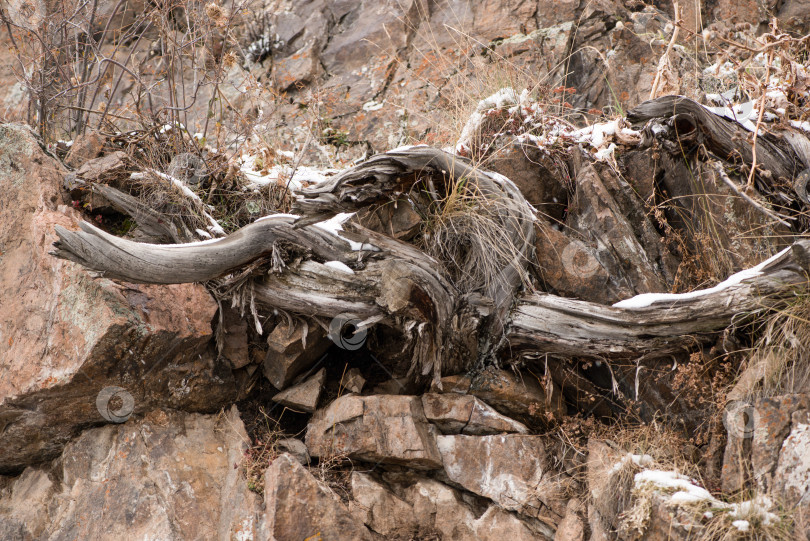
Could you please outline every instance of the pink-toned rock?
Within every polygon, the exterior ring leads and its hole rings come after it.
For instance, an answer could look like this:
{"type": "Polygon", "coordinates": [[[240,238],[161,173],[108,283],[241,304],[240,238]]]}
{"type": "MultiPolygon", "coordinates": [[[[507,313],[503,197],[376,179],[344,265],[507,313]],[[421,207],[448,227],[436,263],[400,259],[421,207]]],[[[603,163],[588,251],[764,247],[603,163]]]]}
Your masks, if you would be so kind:
{"type": "Polygon", "coordinates": [[[553,529],[543,522],[512,513],[495,504],[482,507],[480,501],[461,491],[438,481],[407,474],[387,476],[388,488],[378,481],[370,480],[375,486],[360,485],[357,489],[368,488],[372,496],[363,499],[369,503],[378,523],[393,526],[383,535],[395,539],[430,539],[436,537],[446,540],[465,541],[469,539],[480,541],[532,541],[553,538],[553,529]]]}
{"type": "MultiPolygon", "coordinates": [[[[529,373],[516,373],[510,370],[503,370],[490,367],[479,374],[473,379],[469,388],[469,394],[476,396],[498,411],[529,425],[547,423],[554,419],[561,419],[565,409],[560,389],[549,380],[542,382],[535,376],[529,373]],[[552,386],[546,390],[546,385],[552,386]]],[[[458,382],[463,385],[463,379],[458,382]]]]}
{"type": "Polygon", "coordinates": [[[385,395],[363,396],[347,395],[337,399],[324,409],[317,411],[308,425],[305,441],[311,455],[321,457],[347,454],[350,458],[367,461],[400,464],[416,469],[432,469],[441,467],[442,459],[436,447],[435,430],[426,420],[420,398],[413,396],[385,395]]]}
{"type": "Polygon", "coordinates": [[[368,540],[379,539],[350,513],[336,494],[321,484],[294,458],[287,454],[283,454],[274,460],[265,473],[265,517],[267,529],[271,539],[278,541],[299,541],[307,539],[337,539],[368,540]]]}
{"type": "Polygon", "coordinates": [[[223,314],[222,331],[223,331],[221,355],[230,361],[231,365],[235,368],[242,368],[251,362],[249,352],[247,330],[247,321],[237,310],[223,306],[223,314]]]}
{"type": "Polygon", "coordinates": [[[524,434],[528,432],[526,426],[499,413],[476,397],[469,395],[428,393],[422,396],[422,402],[426,418],[435,425],[445,434],[454,434],[483,435],[503,433],[519,433],[524,434]]]}
{"type": "Polygon", "coordinates": [[[381,483],[376,480],[370,475],[356,471],[352,473],[351,481],[352,495],[353,499],[350,503],[350,510],[364,522],[369,528],[378,533],[387,536],[411,538],[419,531],[419,517],[415,516],[412,505],[401,499],[381,483]]]}
{"type": "Polygon", "coordinates": [[[322,391],[326,376],[326,370],[323,368],[314,375],[299,384],[290,387],[280,392],[273,397],[273,401],[297,410],[311,413],[315,411],[322,391]]]}
{"type": "Polygon", "coordinates": [[[557,521],[564,515],[566,486],[570,483],[552,468],[552,460],[541,437],[511,434],[498,436],[470,436],[458,435],[437,437],[437,443],[448,479],[470,491],[493,500],[504,508],[532,517],[550,517],[557,521]]]}
{"type": "Polygon", "coordinates": [[[277,389],[281,390],[288,386],[295,378],[313,366],[332,344],[321,327],[315,324],[307,327],[299,323],[292,329],[285,323],[277,325],[267,338],[269,348],[263,364],[264,373],[267,378],[277,389]]]}
{"type": "Polygon", "coordinates": [[[258,495],[250,491],[239,468],[248,438],[235,407],[223,415],[186,414],[174,411],[155,410],[141,420],[87,430],[67,445],[55,472],[30,468],[14,481],[9,495],[0,495],[0,539],[212,539],[266,539],[258,495]]]}
{"type": "Polygon", "coordinates": [[[298,51],[292,55],[281,60],[274,65],[274,78],[276,82],[275,86],[283,91],[288,89],[297,85],[303,86],[314,81],[317,76],[323,71],[319,57],[319,48],[317,43],[313,43],[298,51]]]}
{"type": "Polygon", "coordinates": [[[102,152],[106,140],[102,135],[97,132],[89,132],[76,138],[73,143],[64,160],[67,165],[74,168],[81,167],[83,164],[100,156],[102,152]]]}
{"type": "Polygon", "coordinates": [[[585,525],[580,513],[581,502],[575,498],[566,503],[566,513],[563,519],[558,525],[554,537],[554,541],[584,541],[585,537],[585,525]]]}
{"type": "Polygon", "coordinates": [[[810,412],[803,410],[794,413],[792,417],[792,428],[782,444],[779,454],[779,460],[774,476],[774,484],[775,492],[781,495],[782,501],[789,507],[798,506],[805,516],[810,517],[810,502],[806,502],[810,496],[810,412]]]}
{"type": "Polygon", "coordinates": [[[64,170],[58,162],[44,154],[31,131],[19,125],[0,125],[0,186],[4,195],[0,205],[0,396],[0,472],[20,471],[25,465],[55,457],[81,427],[106,421],[97,407],[97,397],[104,387],[122,387],[132,398],[132,413],[147,411],[159,405],[200,411],[216,409],[237,396],[230,370],[215,363],[209,347],[216,304],[204,288],[196,284],[159,286],[114,283],[108,279],[94,278],[81,266],[49,256],[56,224],[75,230],[79,214],[62,204],[60,187],[64,170]]]}
{"type": "Polygon", "coordinates": [[[113,178],[125,170],[128,158],[125,152],[121,151],[116,151],[101,157],[92,159],[83,163],[79,169],[75,173],[76,177],[80,178],[87,181],[100,182],[113,178]]]}

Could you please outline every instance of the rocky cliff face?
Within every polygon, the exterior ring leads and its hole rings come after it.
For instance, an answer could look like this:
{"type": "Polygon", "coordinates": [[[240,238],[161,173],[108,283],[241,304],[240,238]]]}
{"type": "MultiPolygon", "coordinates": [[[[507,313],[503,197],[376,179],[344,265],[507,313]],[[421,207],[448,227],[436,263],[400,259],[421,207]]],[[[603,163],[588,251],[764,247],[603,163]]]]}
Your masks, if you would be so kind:
{"type": "MultiPolygon", "coordinates": [[[[361,333],[342,336],[316,309],[300,314],[270,304],[243,281],[251,273],[280,277],[287,266],[299,272],[285,286],[290,292],[313,276],[329,276],[333,288],[304,299],[306,303],[349,302],[340,278],[368,271],[362,259],[334,261],[281,241],[243,273],[203,284],[150,285],[116,280],[52,255],[56,226],[75,231],[83,219],[128,239],[182,242],[221,234],[209,223],[172,222],[106,190],[131,188],[148,175],[185,190],[165,204],[217,214],[210,177],[229,182],[238,174],[267,178],[269,168],[238,164],[183,177],[189,162],[171,161],[164,174],[143,168],[125,134],[86,133],[67,149],[45,142],[25,124],[0,124],[0,539],[481,539],[810,539],[810,389],[803,361],[774,368],[777,338],[802,353],[809,342],[801,330],[806,291],[796,284],[795,304],[766,305],[794,316],[784,325],[752,308],[719,327],[722,309],[705,318],[706,332],[665,351],[603,356],[516,351],[476,365],[447,364],[439,382],[413,371],[414,336],[429,332],[419,324],[376,328],[377,312],[353,321],[361,333]],[[121,217],[138,216],[135,228],[121,217]]],[[[606,306],[638,294],[687,291],[712,284],[767,259],[794,240],[803,213],[799,170],[810,169],[810,144],[801,127],[810,97],[806,64],[795,78],[766,142],[793,160],[790,177],[741,189],[748,157],[722,156],[694,115],[672,114],[631,129],[624,113],[655,95],[680,94],[704,103],[723,83],[718,52],[713,72],[694,48],[712,33],[758,34],[773,15],[785,31],[808,32],[810,4],[802,0],[780,2],[716,0],[681,4],[681,39],[673,39],[672,2],[603,1],[311,1],[257,5],[244,16],[245,63],[231,66],[220,96],[236,117],[249,116],[264,140],[286,141],[271,152],[279,161],[293,147],[297,153],[284,193],[300,167],[344,164],[358,155],[419,142],[445,145],[509,180],[536,211],[531,285],[546,293],[606,306]],[[541,106],[513,90],[506,105],[482,99],[519,84],[541,91],[541,106]],[[538,121],[539,132],[520,127],[526,119],[538,121]],[[257,83],[251,93],[234,80],[257,83]],[[594,123],[607,112],[614,121],[594,123]]],[[[417,245],[426,219],[397,192],[388,204],[358,213],[367,231],[417,245]]],[[[425,305],[404,274],[388,273],[381,292],[364,283],[357,306],[386,306],[402,321],[425,305]]],[[[0,97],[9,117],[23,116],[24,91],[10,79],[10,61],[4,64],[0,97]]],[[[275,191],[230,186],[262,209],[287,210],[275,191]]],[[[463,328],[446,342],[459,349],[481,337],[463,328]]],[[[477,291],[447,317],[461,320],[481,296],[477,291]]],[[[236,224],[261,215],[247,207],[228,215],[236,224]]],[[[806,270],[799,248],[785,273],[806,270]]],[[[2,7],[18,25],[22,2],[2,7]]],[[[190,115],[204,120],[208,104],[194,103],[190,115]]],[[[108,99],[129,100],[125,84],[108,99]]],[[[152,204],[160,197],[139,191],[152,204]]]]}

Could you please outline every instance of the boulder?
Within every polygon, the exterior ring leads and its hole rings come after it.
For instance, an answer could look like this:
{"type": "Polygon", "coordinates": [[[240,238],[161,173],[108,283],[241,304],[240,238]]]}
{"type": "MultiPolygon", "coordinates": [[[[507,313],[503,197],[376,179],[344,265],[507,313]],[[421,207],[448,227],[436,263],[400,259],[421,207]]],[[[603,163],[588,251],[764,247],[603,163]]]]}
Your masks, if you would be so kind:
{"type": "Polygon", "coordinates": [[[415,469],[433,469],[441,467],[442,459],[436,447],[435,436],[436,430],[427,422],[420,398],[413,396],[385,395],[363,396],[347,395],[337,399],[324,409],[317,411],[308,425],[305,442],[312,456],[323,457],[344,455],[357,460],[405,465],[415,469]]]}
{"type": "MultiPolygon", "coordinates": [[[[523,423],[530,425],[544,424],[554,419],[561,419],[565,412],[565,408],[559,388],[548,378],[541,380],[531,372],[517,372],[489,367],[474,377],[470,383],[468,393],[476,396],[502,414],[513,417],[523,423]]],[[[467,383],[462,377],[451,386],[460,391],[467,383]]]]}
{"type": "Polygon", "coordinates": [[[748,403],[738,403],[727,406],[724,418],[724,423],[727,430],[727,440],[721,473],[721,484],[724,492],[733,492],[754,486],[760,491],[766,493],[775,489],[777,485],[782,489],[784,481],[775,474],[780,463],[783,447],[794,426],[792,417],[810,409],[810,396],[801,394],[792,394],[773,397],[764,397],[757,400],[753,405],[748,403]]]}
{"type": "Polygon", "coordinates": [[[298,375],[313,367],[326,351],[332,343],[320,326],[316,325],[307,326],[299,323],[294,328],[290,328],[288,324],[283,323],[276,326],[266,339],[269,348],[263,363],[264,373],[267,378],[277,389],[281,390],[288,386],[298,375]]]}
{"type": "Polygon", "coordinates": [[[639,469],[632,456],[612,448],[604,442],[592,438],[588,443],[588,455],[586,469],[586,476],[590,499],[588,510],[588,520],[590,528],[595,537],[606,539],[607,532],[615,529],[618,523],[619,514],[629,505],[633,483],[633,475],[639,469]]]}
{"type": "MultiPolygon", "coordinates": [[[[582,164],[575,176],[576,196],[570,205],[566,225],[571,231],[568,236],[577,235],[589,248],[596,261],[607,270],[612,283],[607,289],[626,296],[652,292],[667,292],[674,279],[678,263],[661,242],[659,234],[650,220],[646,207],[630,185],[609,168],[600,164],[582,164]]],[[[581,266],[587,271],[596,265],[588,258],[584,258],[582,264],[572,253],[571,261],[575,267],[581,266]]]]}
{"type": "Polygon", "coordinates": [[[221,355],[227,359],[235,369],[242,368],[251,362],[249,353],[247,329],[247,320],[236,310],[227,306],[222,306],[222,336],[221,355]]]}
{"type": "Polygon", "coordinates": [[[81,167],[83,164],[100,156],[103,150],[106,138],[97,132],[93,131],[77,137],[73,142],[64,160],[65,164],[73,168],[81,167]]]}
{"type": "Polygon", "coordinates": [[[371,475],[355,471],[351,477],[352,500],[350,504],[350,510],[366,524],[371,530],[387,537],[395,537],[412,538],[420,529],[419,520],[427,517],[415,517],[412,505],[401,499],[381,483],[374,479],[371,475]]]}
{"type": "Polygon", "coordinates": [[[524,434],[529,431],[524,425],[501,414],[474,396],[468,395],[428,393],[421,397],[426,419],[438,427],[443,434],[455,434],[482,435],[504,433],[519,433],[524,434]]]}
{"type": "Polygon", "coordinates": [[[613,303],[630,296],[630,291],[622,285],[614,283],[607,268],[597,259],[595,250],[570,232],[566,233],[543,221],[538,221],[536,225],[535,247],[537,255],[537,260],[542,279],[548,291],[563,296],[605,304],[613,303]]]}
{"type": "Polygon", "coordinates": [[[267,530],[271,539],[278,541],[300,541],[306,539],[336,539],[369,540],[380,539],[351,514],[335,493],[320,483],[293,457],[283,453],[273,461],[265,473],[265,518],[267,530]]]}
{"type": "Polygon", "coordinates": [[[229,368],[214,361],[211,324],[217,305],[201,284],[159,286],[118,283],[94,277],[79,265],[52,257],[48,254],[55,239],[54,225],[75,229],[80,213],[63,205],[60,189],[64,168],[43,152],[34,135],[26,127],[0,124],[0,183],[4,196],[0,206],[0,296],[4,305],[0,313],[0,429],[0,472],[19,472],[27,465],[57,457],[66,443],[88,425],[124,420],[129,416],[162,406],[207,412],[233,402],[238,391],[229,368]]]}
{"type": "Polygon", "coordinates": [[[304,442],[296,438],[283,438],[278,440],[276,444],[279,449],[284,452],[287,453],[297,460],[301,465],[308,466],[310,463],[310,456],[308,451],[304,442]]]}
{"type": "Polygon", "coordinates": [[[530,517],[551,517],[556,523],[565,512],[565,493],[570,481],[552,468],[552,459],[541,436],[511,435],[495,436],[469,436],[461,435],[439,436],[437,442],[445,472],[451,481],[478,495],[491,499],[505,509],[515,511],[530,517]]]}
{"type": "Polygon", "coordinates": [[[498,140],[494,144],[500,146],[487,160],[487,169],[504,175],[516,185],[528,202],[544,215],[554,220],[562,220],[568,201],[568,187],[548,151],[533,144],[528,144],[513,137],[502,143],[498,140]]]}
{"type": "Polygon", "coordinates": [[[10,540],[40,538],[45,532],[49,524],[49,505],[55,495],[57,488],[57,484],[48,471],[36,468],[28,468],[17,478],[12,480],[5,490],[0,490],[0,538],[10,540]]]}
{"type": "Polygon", "coordinates": [[[790,455],[794,450],[794,444],[801,448],[803,439],[799,433],[793,434],[799,427],[802,413],[810,409],[810,396],[793,394],[770,398],[763,398],[757,401],[752,421],[753,431],[746,434],[753,437],[751,444],[751,470],[758,489],[764,491],[774,488],[783,488],[786,481],[785,477],[777,473],[779,465],[784,472],[783,454],[790,455]]]}
{"type": "MultiPolygon", "coordinates": [[[[554,530],[542,522],[514,514],[495,504],[488,505],[465,493],[436,480],[416,477],[410,474],[406,474],[391,481],[391,487],[402,500],[407,504],[410,514],[417,523],[416,538],[428,538],[437,537],[446,540],[502,541],[506,539],[518,541],[544,539],[551,539],[554,530]]],[[[403,516],[403,524],[410,520],[403,516]]],[[[406,512],[405,508],[400,508],[400,512],[406,512]]]]}
{"type": "Polygon", "coordinates": [[[116,151],[101,157],[95,158],[84,162],[75,173],[75,176],[86,181],[93,182],[103,182],[114,178],[124,172],[126,168],[128,160],[127,154],[122,151],[116,151]]]}
{"type": "Polygon", "coordinates": [[[558,525],[554,537],[554,541],[584,541],[585,537],[585,524],[583,519],[580,514],[581,502],[575,498],[569,500],[566,506],[566,513],[562,520],[558,525]]]}
{"type": "Polygon", "coordinates": [[[10,493],[0,496],[0,530],[4,539],[135,539],[264,538],[259,497],[249,491],[238,466],[243,458],[248,435],[235,407],[222,415],[187,414],[157,409],[141,420],[87,430],[65,447],[57,471],[51,474],[31,467],[13,482],[10,493]],[[19,537],[6,535],[8,531],[22,533],[19,537]]]}
{"type": "Polygon", "coordinates": [[[296,410],[311,413],[315,411],[322,391],[326,376],[325,368],[321,368],[317,373],[298,384],[290,387],[272,397],[273,401],[296,410]]]}
{"type": "Polygon", "coordinates": [[[794,413],[792,417],[791,430],[780,447],[778,464],[776,468],[773,480],[775,492],[781,495],[784,503],[789,509],[800,505],[802,513],[805,517],[810,517],[810,463],[810,411],[803,410],[794,413]]]}
{"type": "Polygon", "coordinates": [[[355,368],[350,368],[345,374],[341,381],[341,387],[352,393],[358,394],[362,391],[366,381],[359,369],[355,368]]]}

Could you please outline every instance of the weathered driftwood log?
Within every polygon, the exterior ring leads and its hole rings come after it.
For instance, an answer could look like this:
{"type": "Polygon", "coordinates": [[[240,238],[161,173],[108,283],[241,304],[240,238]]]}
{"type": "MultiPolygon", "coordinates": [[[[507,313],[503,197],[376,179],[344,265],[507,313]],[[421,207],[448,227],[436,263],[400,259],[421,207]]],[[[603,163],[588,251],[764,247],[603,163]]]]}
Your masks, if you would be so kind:
{"type": "Polygon", "coordinates": [[[777,307],[798,294],[807,291],[810,262],[807,258],[810,240],[801,240],[763,267],[760,274],[716,291],[704,294],[662,295],[661,299],[647,306],[635,308],[619,308],[549,295],[531,295],[520,298],[512,314],[507,336],[512,356],[524,353],[605,358],[633,358],[650,353],[661,354],[688,349],[696,344],[713,340],[717,332],[736,322],[743,323],[748,316],[777,307]]]}
{"type": "Polygon", "coordinates": [[[139,243],[111,235],[86,222],[80,225],[80,231],[73,231],[57,226],[56,232],[60,240],[55,243],[55,256],[71,260],[91,269],[103,272],[105,276],[134,282],[163,284],[201,282],[220,277],[266,255],[272,255],[276,242],[285,241],[305,247],[321,258],[328,260],[347,261],[352,253],[350,242],[315,226],[296,229],[292,227],[298,218],[285,215],[278,215],[261,219],[224,238],[196,243],[168,245],[139,243]]]}
{"type": "MultiPolygon", "coordinates": [[[[494,220],[505,234],[505,240],[516,248],[515,257],[500,269],[485,283],[483,292],[494,304],[493,332],[499,332],[505,316],[513,301],[515,289],[521,285],[529,262],[535,234],[533,212],[518,188],[505,177],[476,168],[466,159],[426,146],[415,146],[378,155],[312,188],[302,190],[292,209],[309,216],[342,211],[355,211],[375,203],[394,200],[417,185],[440,205],[462,182],[474,187],[475,194],[487,211],[495,215],[494,220]]],[[[480,258],[492,258],[493,253],[481,253],[480,258]]]]}
{"type": "MultiPolygon", "coordinates": [[[[537,353],[608,358],[626,358],[655,351],[665,353],[695,344],[740,318],[776,306],[806,289],[810,240],[799,241],[755,275],[739,283],[704,295],[686,295],[670,300],[665,298],[644,308],[618,308],[549,295],[527,295],[520,297],[510,315],[502,350],[510,354],[537,353]]],[[[431,351],[421,353],[419,367],[430,370],[448,351],[440,346],[449,339],[450,328],[469,328],[470,316],[465,319],[453,312],[466,303],[475,306],[472,300],[458,298],[445,278],[439,272],[436,262],[410,245],[366,231],[368,243],[380,249],[362,270],[347,273],[310,261],[258,280],[254,285],[258,302],[304,315],[330,317],[349,311],[363,318],[385,317],[386,324],[395,324],[396,318],[432,325],[437,329],[431,351]]],[[[95,269],[126,280],[167,283],[210,279],[251,259],[272,249],[272,243],[261,245],[254,241],[241,246],[241,238],[251,239],[256,233],[242,231],[222,240],[184,245],[153,245],[133,243],[107,234],[85,223],[79,233],[60,229],[57,256],[70,258],[95,269]],[[232,253],[239,255],[227,264],[221,262],[232,253]]],[[[307,228],[292,229],[293,218],[282,217],[259,222],[250,227],[270,239],[284,238],[335,260],[350,261],[352,251],[337,237],[307,228]]],[[[468,362],[476,355],[469,351],[461,356],[468,362]]]]}
{"type": "MultiPolygon", "coordinates": [[[[753,161],[752,133],[736,122],[717,115],[698,103],[682,96],[666,96],[642,103],[627,113],[627,119],[632,123],[639,123],[658,118],[666,119],[675,131],[684,151],[688,151],[690,146],[705,145],[708,150],[723,160],[732,161],[737,157],[750,167],[753,161]]],[[[790,144],[786,144],[771,134],[764,133],[757,138],[756,160],[758,169],[768,171],[775,181],[790,183],[805,167],[790,144]]]]}

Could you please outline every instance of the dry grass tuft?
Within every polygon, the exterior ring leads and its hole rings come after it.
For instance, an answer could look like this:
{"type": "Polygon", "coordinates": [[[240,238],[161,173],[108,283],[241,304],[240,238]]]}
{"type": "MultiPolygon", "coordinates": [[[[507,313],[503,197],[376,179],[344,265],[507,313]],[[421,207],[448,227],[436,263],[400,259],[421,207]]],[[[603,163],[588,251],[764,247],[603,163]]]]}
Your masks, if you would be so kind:
{"type": "Polygon", "coordinates": [[[258,411],[262,418],[255,431],[250,446],[246,451],[241,466],[246,478],[250,490],[264,496],[264,473],[271,462],[281,454],[278,444],[279,440],[286,437],[277,420],[272,418],[263,408],[258,411]]]}
{"type": "Polygon", "coordinates": [[[755,345],[746,369],[743,373],[737,388],[738,398],[744,398],[750,401],[760,397],[769,397],[783,394],[804,393],[810,389],[810,324],[810,298],[801,296],[783,308],[772,312],[766,316],[761,328],[761,334],[755,345]]]}
{"type": "MultiPolygon", "coordinates": [[[[450,187],[450,191],[443,196],[437,195],[429,199],[429,205],[417,205],[417,209],[423,217],[422,249],[445,264],[445,269],[456,287],[465,293],[481,292],[498,278],[503,269],[516,262],[522,262],[525,258],[521,246],[517,246],[503,223],[514,215],[513,202],[485,196],[472,179],[462,178],[450,187]]],[[[523,281],[529,286],[527,275],[523,281]]]]}

